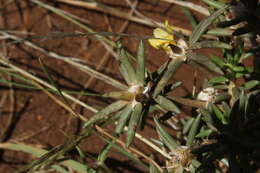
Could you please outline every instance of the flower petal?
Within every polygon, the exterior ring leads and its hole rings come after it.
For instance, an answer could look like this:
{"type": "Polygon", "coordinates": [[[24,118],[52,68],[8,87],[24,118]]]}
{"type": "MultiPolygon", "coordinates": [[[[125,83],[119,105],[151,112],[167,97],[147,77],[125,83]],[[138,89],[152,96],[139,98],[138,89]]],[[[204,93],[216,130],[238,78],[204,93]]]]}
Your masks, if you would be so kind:
{"type": "Polygon", "coordinates": [[[151,44],[150,45],[157,49],[159,49],[161,47],[162,43],[160,41],[162,40],[156,39],[150,39],[147,41],[151,44]]]}
{"type": "Polygon", "coordinates": [[[169,41],[172,41],[173,39],[173,35],[168,33],[167,31],[161,28],[156,28],[153,33],[154,37],[157,38],[166,39],[162,41],[167,41],[165,42],[169,41]]]}
{"type": "Polygon", "coordinates": [[[169,23],[167,19],[164,24],[166,29],[167,29],[168,32],[172,33],[174,29],[170,24],[169,26],[169,23]]]}

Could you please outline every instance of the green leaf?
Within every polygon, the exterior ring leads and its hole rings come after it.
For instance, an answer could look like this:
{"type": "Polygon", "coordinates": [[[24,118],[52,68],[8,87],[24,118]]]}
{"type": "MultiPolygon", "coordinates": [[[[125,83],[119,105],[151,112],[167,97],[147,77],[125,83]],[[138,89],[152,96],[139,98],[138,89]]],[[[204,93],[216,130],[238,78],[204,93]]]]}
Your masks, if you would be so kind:
{"type": "Polygon", "coordinates": [[[247,95],[246,95],[244,90],[242,90],[239,97],[239,111],[242,113],[246,113],[246,109],[248,101],[248,99],[247,95]]]}
{"type": "Polygon", "coordinates": [[[132,160],[145,168],[147,168],[147,166],[135,156],[135,155],[128,151],[124,148],[115,143],[111,140],[109,140],[100,135],[101,134],[96,133],[99,137],[107,143],[110,144],[123,155],[130,159],[131,160],[132,160]]]}
{"type": "Polygon", "coordinates": [[[223,68],[225,65],[226,64],[223,59],[220,58],[220,57],[213,54],[211,54],[211,60],[217,65],[221,68],[223,68]]]}
{"type": "MultiPolygon", "coordinates": [[[[19,151],[27,153],[37,157],[39,157],[43,156],[48,153],[48,151],[43,149],[34,147],[27,144],[19,143],[1,143],[0,146],[0,148],[5,149],[7,149],[15,151],[19,151]]],[[[58,163],[60,164],[81,173],[87,173],[88,171],[87,172],[88,167],[87,166],[80,163],[76,161],[72,160],[65,160],[58,163]]]]}
{"type": "Polygon", "coordinates": [[[139,44],[138,52],[137,57],[137,67],[136,76],[139,83],[139,85],[140,83],[143,87],[145,83],[145,49],[143,40],[141,40],[139,44]]]}
{"type": "Polygon", "coordinates": [[[182,9],[184,13],[188,18],[191,25],[193,29],[197,26],[197,21],[193,14],[188,8],[184,7],[182,9]]]}
{"type": "Polygon", "coordinates": [[[166,85],[162,93],[162,95],[166,95],[167,93],[172,91],[183,84],[182,83],[181,81],[177,81],[177,82],[166,85]]]}
{"type": "Polygon", "coordinates": [[[109,152],[113,145],[113,143],[109,143],[107,144],[106,144],[104,148],[103,148],[98,156],[98,160],[97,158],[99,164],[103,165],[106,159],[109,152]]]}
{"type": "Polygon", "coordinates": [[[186,123],[183,128],[183,129],[182,133],[185,134],[188,132],[192,124],[193,124],[194,118],[190,118],[186,123]]]}
{"type": "Polygon", "coordinates": [[[196,134],[198,130],[201,118],[201,114],[199,114],[196,118],[192,124],[191,128],[188,135],[186,143],[187,146],[191,146],[193,144],[196,134]]]}
{"type": "Polygon", "coordinates": [[[222,84],[224,85],[215,85],[211,86],[215,89],[222,90],[227,90],[229,88],[228,85],[222,84]]]}
{"type": "Polygon", "coordinates": [[[79,146],[77,146],[75,147],[78,152],[81,159],[84,159],[86,156],[84,152],[83,152],[79,146]]]}
{"type": "Polygon", "coordinates": [[[62,167],[57,165],[53,165],[50,167],[58,172],[63,173],[69,173],[69,171],[68,171],[62,167]]]}
{"type": "Polygon", "coordinates": [[[115,132],[118,134],[122,133],[122,132],[124,128],[124,127],[129,119],[132,112],[132,105],[130,104],[126,106],[120,113],[120,117],[118,123],[116,127],[115,132]]]}
{"type": "Polygon", "coordinates": [[[120,62],[120,66],[122,73],[123,71],[123,76],[126,77],[126,82],[129,82],[128,85],[136,84],[137,82],[136,72],[135,71],[131,63],[128,58],[126,51],[123,47],[122,49],[119,50],[119,54],[120,58],[119,60],[120,62]]]}
{"type": "Polygon", "coordinates": [[[195,43],[189,48],[193,49],[208,48],[217,48],[228,49],[232,49],[232,46],[226,43],[218,41],[201,41],[196,43],[195,43]]]}
{"type": "Polygon", "coordinates": [[[249,57],[254,55],[254,53],[250,52],[246,52],[248,53],[243,53],[240,58],[240,60],[243,60],[248,58],[249,57]]]}
{"type": "Polygon", "coordinates": [[[228,104],[228,102],[227,104],[224,100],[221,104],[222,106],[222,108],[224,112],[223,112],[226,118],[229,119],[229,117],[231,110],[228,104]]]}
{"type": "Polygon", "coordinates": [[[119,67],[120,72],[122,75],[125,81],[128,85],[132,85],[132,81],[125,66],[122,64],[120,64],[119,67]]]}
{"type": "Polygon", "coordinates": [[[142,109],[142,105],[141,103],[137,103],[133,109],[133,112],[132,112],[128,127],[126,142],[126,146],[128,147],[132,142],[135,135],[135,131],[137,126],[138,125],[141,118],[142,109]]]}
{"type": "Polygon", "coordinates": [[[33,81],[22,76],[22,75],[11,72],[3,68],[0,68],[0,72],[2,72],[14,77],[15,78],[19,79],[20,80],[29,84],[32,84],[33,81]]]}
{"type": "Polygon", "coordinates": [[[229,93],[225,92],[221,93],[215,96],[214,99],[214,103],[216,103],[230,99],[231,95],[229,93]]]}
{"type": "Polygon", "coordinates": [[[211,7],[213,7],[219,9],[223,8],[225,5],[225,3],[219,1],[213,0],[202,0],[202,1],[211,7]]]}
{"type": "Polygon", "coordinates": [[[243,72],[247,69],[245,67],[241,66],[235,66],[231,69],[234,70],[236,72],[243,72]]]}
{"type": "Polygon", "coordinates": [[[92,116],[84,125],[83,127],[85,128],[91,125],[100,121],[104,121],[104,120],[108,119],[108,115],[121,109],[128,103],[124,101],[117,101],[109,105],[97,113],[92,116]]]}
{"type": "Polygon", "coordinates": [[[192,52],[189,52],[187,55],[188,59],[189,59],[196,63],[213,72],[215,72],[222,75],[224,74],[222,70],[214,63],[211,60],[211,59],[206,56],[196,53],[192,52]]]}
{"type": "Polygon", "coordinates": [[[161,139],[168,148],[173,151],[174,150],[179,146],[171,136],[163,129],[158,120],[155,116],[154,119],[154,120],[156,127],[156,129],[161,139]]]}
{"type": "Polygon", "coordinates": [[[206,123],[209,128],[215,130],[213,131],[217,131],[218,130],[214,127],[214,123],[213,118],[211,114],[208,110],[203,109],[199,109],[199,113],[201,113],[203,115],[202,120],[206,123]]]}
{"type": "Polygon", "coordinates": [[[191,36],[190,35],[189,44],[191,46],[198,41],[198,40],[205,31],[210,24],[225,11],[226,11],[227,8],[229,8],[229,5],[227,5],[222,8],[218,10],[208,17],[199,23],[194,30],[191,36]]]}
{"type": "Polygon", "coordinates": [[[184,83],[180,81],[177,81],[177,82],[171,85],[170,89],[173,90],[178,87],[182,85],[184,83]]]}
{"type": "Polygon", "coordinates": [[[201,132],[196,135],[196,138],[203,138],[208,136],[214,131],[210,129],[206,129],[208,130],[205,130],[201,132]]]}
{"type": "Polygon", "coordinates": [[[223,76],[218,76],[220,77],[214,77],[209,80],[208,83],[213,85],[216,84],[224,83],[229,81],[229,79],[223,76]]]}
{"type": "Polygon", "coordinates": [[[233,31],[229,29],[219,28],[215,28],[213,29],[212,29],[208,31],[207,30],[207,34],[211,35],[220,36],[232,36],[233,31]]]}
{"type": "Polygon", "coordinates": [[[237,72],[236,74],[235,72],[235,78],[239,78],[245,75],[245,73],[241,73],[237,72]]]}
{"type": "Polygon", "coordinates": [[[170,80],[173,75],[183,63],[183,60],[179,59],[172,59],[168,65],[167,68],[164,73],[157,85],[154,91],[153,96],[155,98],[159,95],[167,84],[169,80],[170,80]]]}
{"type": "Polygon", "coordinates": [[[181,112],[178,107],[173,103],[175,102],[173,102],[167,98],[160,95],[159,95],[155,100],[161,107],[169,111],[173,112],[177,114],[180,114],[181,112]]]}
{"type": "Polygon", "coordinates": [[[126,101],[133,100],[134,98],[134,94],[131,93],[126,91],[114,91],[110,92],[103,94],[103,97],[107,97],[112,98],[118,100],[128,100],[126,101]]]}
{"type": "Polygon", "coordinates": [[[249,90],[255,87],[260,85],[260,81],[256,80],[253,80],[249,81],[244,84],[244,88],[245,90],[249,90]]]}
{"type": "Polygon", "coordinates": [[[224,114],[222,112],[215,104],[212,104],[212,108],[214,112],[217,117],[222,123],[223,124],[227,124],[227,121],[224,114]]]}

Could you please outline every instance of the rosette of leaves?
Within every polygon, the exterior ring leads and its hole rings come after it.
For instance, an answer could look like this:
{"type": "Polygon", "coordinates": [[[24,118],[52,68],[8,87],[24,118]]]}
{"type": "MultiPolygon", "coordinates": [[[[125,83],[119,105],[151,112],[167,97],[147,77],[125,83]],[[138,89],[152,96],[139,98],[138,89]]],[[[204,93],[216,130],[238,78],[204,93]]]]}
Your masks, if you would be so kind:
{"type": "MultiPolygon", "coordinates": [[[[253,70],[245,67],[242,63],[243,60],[250,56],[255,55],[259,56],[259,31],[260,13],[259,15],[260,4],[258,0],[253,0],[249,1],[245,0],[241,0],[239,1],[232,1],[231,5],[232,5],[228,12],[221,16],[217,22],[215,22],[215,27],[207,32],[207,34],[218,36],[218,39],[223,41],[232,46],[233,48],[229,50],[227,49],[223,49],[223,53],[224,57],[223,59],[216,56],[212,56],[212,61],[218,65],[222,70],[226,71],[225,75],[229,78],[238,78],[243,76],[249,72],[253,70]]],[[[219,1],[211,0],[203,0],[213,9],[220,9],[224,7],[225,3],[219,1]]],[[[253,61],[255,69],[254,70],[253,75],[259,75],[259,58],[255,57],[253,61]]]]}
{"type": "MultiPolygon", "coordinates": [[[[154,119],[156,127],[157,132],[159,136],[159,140],[155,140],[163,149],[165,151],[168,153],[168,157],[165,161],[165,168],[164,172],[167,173],[191,172],[195,172],[196,168],[200,167],[200,162],[195,159],[194,155],[190,152],[192,151],[190,145],[188,144],[183,145],[180,139],[176,139],[171,136],[164,128],[161,124],[159,120],[155,117],[154,119]]],[[[195,137],[195,135],[200,122],[201,116],[198,116],[192,126],[190,132],[189,138],[192,138],[192,132],[195,137]]],[[[158,173],[159,171],[152,165],[150,165],[150,173],[158,173]]]]}
{"type": "MultiPolygon", "coordinates": [[[[154,118],[156,129],[160,138],[159,144],[167,151],[170,157],[166,159],[165,172],[175,173],[180,172],[235,172],[255,172],[259,166],[259,159],[260,149],[259,151],[260,141],[259,131],[260,129],[260,89],[260,82],[255,80],[256,81],[250,81],[238,87],[233,87],[231,91],[233,96],[221,101],[215,101],[219,97],[219,93],[214,97],[212,101],[208,103],[208,109],[198,109],[193,113],[194,117],[185,118],[179,119],[182,126],[178,132],[177,130],[177,137],[173,137],[164,129],[160,123],[160,119],[154,118]],[[235,100],[232,102],[229,100],[235,100]]],[[[158,171],[155,167],[151,165],[153,172],[151,173],[157,173],[158,171]]]]}
{"type": "Polygon", "coordinates": [[[111,98],[115,100],[115,102],[109,105],[94,115],[85,123],[84,127],[87,128],[95,124],[100,124],[106,122],[110,120],[117,120],[117,123],[115,131],[115,135],[117,136],[123,133],[125,127],[127,127],[126,147],[130,145],[134,138],[136,129],[138,126],[142,129],[144,125],[145,121],[145,117],[148,115],[149,111],[152,111],[156,109],[163,109],[172,112],[176,114],[180,113],[179,108],[175,105],[173,101],[164,96],[166,93],[180,85],[180,83],[166,87],[166,85],[169,79],[169,72],[172,75],[175,70],[179,65],[175,63],[171,63],[172,68],[168,71],[168,62],[164,67],[157,71],[152,74],[145,68],[145,63],[144,44],[141,40],[138,48],[137,59],[133,56],[124,48],[120,42],[118,42],[118,51],[120,66],[120,71],[128,86],[127,90],[119,91],[115,91],[103,94],[104,98],[111,98]],[[136,65],[135,67],[131,60],[136,60],[136,65]]]}
{"type": "Polygon", "coordinates": [[[259,154],[260,138],[259,134],[260,126],[260,107],[259,96],[260,98],[259,89],[259,82],[254,90],[250,91],[247,83],[239,88],[235,88],[236,96],[236,100],[232,106],[225,101],[218,105],[211,103],[208,110],[200,110],[204,121],[207,122],[207,126],[201,126],[201,132],[195,136],[204,140],[204,145],[203,143],[197,148],[192,150],[192,153],[196,155],[200,160],[202,164],[201,166],[201,170],[206,170],[210,172],[217,170],[221,172],[225,170],[232,173],[247,172],[255,172],[259,166],[259,154]]]}
{"type": "Polygon", "coordinates": [[[233,50],[223,50],[224,56],[223,58],[218,57],[220,56],[212,55],[212,56],[211,60],[219,67],[221,68],[225,75],[226,79],[233,80],[242,77],[250,77],[248,74],[254,71],[252,67],[247,67],[241,62],[245,59],[249,57],[247,53],[245,53],[242,45],[240,45],[240,47],[232,49],[233,50]]]}

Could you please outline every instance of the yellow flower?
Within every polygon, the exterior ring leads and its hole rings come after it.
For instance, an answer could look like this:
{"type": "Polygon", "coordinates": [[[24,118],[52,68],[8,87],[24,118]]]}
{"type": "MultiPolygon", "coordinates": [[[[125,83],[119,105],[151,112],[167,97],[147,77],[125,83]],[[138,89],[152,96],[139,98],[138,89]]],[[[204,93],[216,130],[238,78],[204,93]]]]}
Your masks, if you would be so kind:
{"type": "Polygon", "coordinates": [[[171,49],[170,45],[176,45],[176,42],[174,40],[174,35],[172,34],[173,32],[173,27],[169,25],[168,21],[166,19],[164,26],[164,28],[158,28],[154,29],[153,34],[155,38],[156,39],[150,39],[148,40],[151,46],[152,46],[157,49],[161,48],[165,50],[167,52],[171,51],[171,49]]]}

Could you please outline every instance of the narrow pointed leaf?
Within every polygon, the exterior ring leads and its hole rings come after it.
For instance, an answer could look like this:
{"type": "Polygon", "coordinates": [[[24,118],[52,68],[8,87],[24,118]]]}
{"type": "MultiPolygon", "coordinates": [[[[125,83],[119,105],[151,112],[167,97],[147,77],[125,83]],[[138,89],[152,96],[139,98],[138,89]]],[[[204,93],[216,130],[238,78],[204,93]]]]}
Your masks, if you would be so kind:
{"type": "Polygon", "coordinates": [[[142,39],[139,44],[138,52],[137,57],[137,67],[136,76],[139,83],[140,84],[143,86],[145,82],[145,52],[144,43],[142,39]]]}
{"type": "Polygon", "coordinates": [[[141,118],[142,109],[142,105],[141,103],[137,103],[133,109],[133,112],[132,112],[128,127],[126,142],[126,146],[128,147],[132,142],[134,138],[135,134],[135,132],[137,125],[138,125],[141,118]]]}
{"type": "Polygon", "coordinates": [[[173,112],[177,114],[180,114],[181,113],[179,108],[170,100],[167,98],[160,95],[155,99],[155,100],[161,107],[169,111],[173,112]]]}
{"type": "Polygon", "coordinates": [[[58,172],[63,173],[69,173],[67,170],[60,166],[56,165],[52,165],[51,168],[58,172]]]}
{"type": "Polygon", "coordinates": [[[190,118],[186,123],[183,128],[183,129],[182,133],[185,134],[188,132],[192,124],[193,124],[194,118],[190,118]]]}
{"type": "Polygon", "coordinates": [[[158,83],[154,91],[153,96],[154,98],[157,97],[160,92],[162,92],[162,91],[175,72],[176,72],[183,62],[183,60],[179,59],[172,59],[164,73],[162,77],[158,83]]]}
{"type": "Polygon", "coordinates": [[[134,99],[134,94],[131,93],[126,91],[113,91],[111,92],[110,92],[103,94],[103,97],[107,97],[112,98],[119,100],[125,100],[129,101],[134,99]]]}
{"type": "Polygon", "coordinates": [[[212,29],[208,31],[207,30],[207,34],[211,35],[220,36],[231,36],[233,32],[232,30],[220,28],[215,28],[213,29],[212,29]]]}
{"type": "Polygon", "coordinates": [[[246,107],[248,100],[248,99],[243,89],[242,91],[239,98],[239,109],[241,113],[245,113],[246,111],[246,107]]]}
{"type": "Polygon", "coordinates": [[[245,67],[241,66],[236,66],[231,69],[234,70],[236,72],[243,72],[247,69],[245,67]]]}
{"type": "Polygon", "coordinates": [[[223,124],[227,124],[227,121],[224,115],[215,104],[212,104],[212,107],[214,112],[217,117],[222,123],[223,124]]]}
{"type": "Polygon", "coordinates": [[[232,49],[232,46],[229,44],[223,42],[217,41],[202,41],[200,42],[194,43],[191,47],[191,49],[195,49],[206,48],[219,48],[228,49],[232,49]]]}
{"type": "Polygon", "coordinates": [[[200,113],[203,115],[203,121],[209,125],[213,126],[213,119],[209,111],[204,109],[200,109],[199,112],[200,113]]]}
{"type": "Polygon", "coordinates": [[[93,124],[99,122],[97,121],[102,121],[108,118],[108,115],[121,109],[128,103],[124,101],[117,101],[113,103],[103,109],[94,115],[84,124],[84,128],[85,128],[93,124]]]}
{"type": "Polygon", "coordinates": [[[194,121],[192,125],[188,135],[186,144],[187,146],[191,146],[193,143],[198,130],[201,118],[201,114],[199,114],[194,121]]]}
{"type": "Polygon", "coordinates": [[[244,84],[244,88],[245,90],[249,90],[255,87],[260,85],[260,81],[256,80],[250,80],[252,81],[248,81],[248,82],[244,84]]]}
{"type": "Polygon", "coordinates": [[[170,89],[173,90],[178,87],[182,85],[184,83],[180,81],[178,81],[176,82],[173,84],[172,84],[170,89]]]}
{"type": "Polygon", "coordinates": [[[225,93],[221,93],[215,96],[214,99],[214,103],[218,103],[222,101],[223,101],[227,100],[232,96],[228,94],[230,93],[223,92],[225,93]]]}
{"type": "Polygon", "coordinates": [[[224,83],[229,81],[229,79],[223,76],[218,76],[220,77],[214,77],[209,80],[208,83],[213,85],[216,84],[224,83]]]}
{"type": "Polygon", "coordinates": [[[154,121],[156,125],[156,129],[158,133],[158,134],[164,143],[169,149],[173,151],[174,150],[178,147],[178,145],[175,141],[163,128],[160,124],[157,118],[155,117],[154,116],[154,121]]]}
{"type": "Polygon", "coordinates": [[[188,18],[191,25],[193,29],[195,28],[198,22],[197,21],[195,17],[191,11],[190,12],[189,8],[187,8],[183,7],[182,9],[184,13],[188,18]]]}
{"type": "Polygon", "coordinates": [[[97,159],[100,165],[101,164],[102,166],[102,163],[103,165],[107,157],[109,152],[113,145],[112,144],[114,143],[108,143],[110,144],[106,144],[104,148],[102,150],[98,156],[98,159],[97,159]]]}
{"type": "Polygon", "coordinates": [[[220,9],[224,7],[225,3],[219,1],[213,0],[202,0],[203,2],[210,6],[215,8],[220,9]]]}
{"type": "Polygon", "coordinates": [[[130,159],[131,160],[132,160],[145,168],[147,168],[147,166],[140,160],[135,155],[128,151],[124,148],[116,143],[115,143],[111,140],[109,140],[105,138],[99,134],[97,133],[98,136],[107,143],[110,144],[123,155],[130,159]]]}
{"type": "Polygon", "coordinates": [[[205,130],[201,132],[199,132],[196,136],[196,138],[203,138],[208,136],[214,131],[210,129],[206,129],[208,130],[205,130]]]}
{"type": "Polygon", "coordinates": [[[132,110],[132,105],[130,104],[128,105],[124,108],[120,114],[120,117],[118,123],[116,127],[115,132],[118,134],[122,133],[123,130],[126,124],[130,117],[132,110]]]}
{"type": "Polygon", "coordinates": [[[229,120],[229,117],[231,110],[229,106],[229,104],[224,101],[221,103],[222,107],[222,108],[224,112],[225,118],[226,116],[229,120]]]}
{"type": "Polygon", "coordinates": [[[79,146],[74,147],[76,148],[77,152],[78,152],[81,159],[84,159],[86,156],[84,152],[83,152],[79,146]]]}
{"type": "Polygon", "coordinates": [[[251,52],[245,52],[247,53],[243,53],[240,58],[242,60],[247,59],[249,57],[253,56],[255,54],[251,52]]]}
{"type": "Polygon", "coordinates": [[[229,6],[227,5],[222,8],[218,10],[208,17],[199,23],[194,30],[191,36],[190,35],[189,44],[191,46],[195,43],[197,42],[200,37],[205,31],[210,24],[225,11],[226,11],[226,10],[229,6]]]}
{"type": "MultiPolygon", "coordinates": [[[[48,153],[48,151],[40,148],[37,148],[33,146],[25,144],[19,143],[2,143],[1,145],[0,143],[0,148],[5,149],[16,151],[19,151],[27,153],[32,155],[36,157],[40,157],[48,153]]],[[[83,173],[87,173],[88,168],[87,166],[73,160],[66,160],[59,163],[60,164],[67,167],[79,172],[83,173]]]]}
{"type": "Polygon", "coordinates": [[[163,95],[168,93],[169,92],[173,91],[173,90],[182,85],[182,82],[180,81],[177,82],[172,84],[170,84],[164,87],[166,88],[163,90],[163,95]]]}
{"type": "Polygon", "coordinates": [[[224,74],[221,69],[206,56],[196,53],[192,52],[189,52],[187,55],[188,59],[189,59],[196,63],[213,72],[215,72],[222,75],[224,74]]]}
{"type": "Polygon", "coordinates": [[[120,51],[120,59],[119,59],[121,64],[120,65],[120,66],[124,72],[128,79],[130,83],[128,83],[129,85],[134,84],[138,83],[137,82],[136,74],[134,69],[131,63],[128,58],[128,57],[126,52],[127,51],[122,48],[120,51]]]}
{"type": "Polygon", "coordinates": [[[214,85],[212,86],[214,89],[223,90],[227,90],[229,88],[228,85],[214,85]]]}
{"type": "Polygon", "coordinates": [[[226,65],[225,64],[224,60],[220,58],[220,57],[215,55],[211,55],[211,60],[217,65],[221,68],[222,68],[226,65]]]}
{"type": "Polygon", "coordinates": [[[123,64],[120,64],[119,68],[120,72],[122,75],[125,81],[128,85],[131,85],[132,83],[131,79],[126,68],[123,64]]]}

